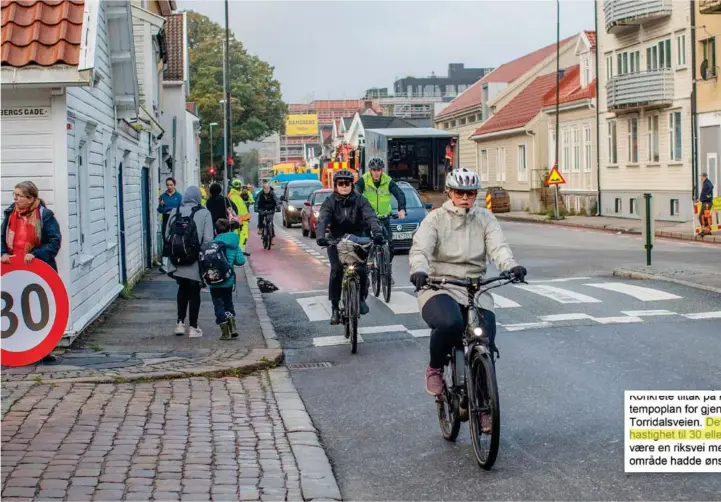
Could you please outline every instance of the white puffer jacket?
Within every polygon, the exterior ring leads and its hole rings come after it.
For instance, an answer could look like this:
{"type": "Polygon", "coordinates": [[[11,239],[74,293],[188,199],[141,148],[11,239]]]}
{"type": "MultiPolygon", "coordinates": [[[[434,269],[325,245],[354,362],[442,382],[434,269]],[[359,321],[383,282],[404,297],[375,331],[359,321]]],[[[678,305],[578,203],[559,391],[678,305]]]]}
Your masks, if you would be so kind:
{"type": "MultiPolygon", "coordinates": [[[[432,277],[462,280],[471,277],[485,277],[487,258],[491,260],[499,270],[506,271],[518,265],[497,220],[491,211],[481,207],[475,206],[469,210],[455,207],[449,199],[439,208],[433,211],[424,219],[414,237],[409,256],[411,274],[418,272],[424,272],[432,277]]],[[[419,295],[419,305],[421,310],[430,297],[440,294],[450,294],[459,304],[468,305],[467,293],[462,287],[446,286],[442,291],[424,290],[419,295]]],[[[494,301],[488,292],[476,298],[476,304],[486,310],[493,311],[494,301]]]]}

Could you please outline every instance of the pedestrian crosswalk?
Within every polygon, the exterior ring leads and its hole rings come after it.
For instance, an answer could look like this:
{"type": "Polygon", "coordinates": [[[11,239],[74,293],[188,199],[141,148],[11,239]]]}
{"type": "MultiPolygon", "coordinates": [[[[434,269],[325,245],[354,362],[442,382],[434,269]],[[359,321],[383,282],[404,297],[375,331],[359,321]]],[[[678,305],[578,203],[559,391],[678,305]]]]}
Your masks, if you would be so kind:
{"type": "MultiPolygon", "coordinates": [[[[499,332],[519,332],[537,329],[547,329],[568,326],[630,324],[679,320],[698,320],[721,319],[721,310],[698,309],[696,298],[684,299],[678,288],[668,292],[665,285],[656,283],[651,286],[641,286],[621,281],[611,281],[601,278],[578,277],[565,280],[552,279],[545,283],[538,279],[534,283],[509,286],[504,289],[502,294],[493,293],[499,332]]],[[[430,336],[430,331],[422,320],[416,294],[411,288],[400,286],[393,289],[389,304],[369,294],[368,301],[371,311],[370,315],[362,317],[359,329],[362,344],[377,340],[424,338],[430,336]]],[[[331,316],[331,306],[326,292],[315,290],[292,295],[293,300],[302,311],[307,322],[319,326],[313,332],[312,343],[314,347],[325,347],[348,343],[344,336],[331,335],[338,332],[327,326],[331,316]],[[318,336],[329,330],[326,336],[318,336]]]]}

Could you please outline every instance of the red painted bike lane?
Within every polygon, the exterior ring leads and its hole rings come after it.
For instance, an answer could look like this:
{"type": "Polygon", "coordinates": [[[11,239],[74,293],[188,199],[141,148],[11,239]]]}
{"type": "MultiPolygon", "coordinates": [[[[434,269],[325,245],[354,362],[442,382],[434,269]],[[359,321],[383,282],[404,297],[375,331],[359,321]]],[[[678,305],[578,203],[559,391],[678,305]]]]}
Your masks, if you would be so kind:
{"type": "Polygon", "coordinates": [[[264,250],[259,235],[252,231],[247,244],[247,250],[252,254],[249,258],[250,264],[255,275],[270,281],[278,287],[279,291],[292,292],[327,289],[329,272],[329,267],[321,262],[291,240],[285,239],[279,232],[276,237],[274,246],[269,250],[264,250]]]}

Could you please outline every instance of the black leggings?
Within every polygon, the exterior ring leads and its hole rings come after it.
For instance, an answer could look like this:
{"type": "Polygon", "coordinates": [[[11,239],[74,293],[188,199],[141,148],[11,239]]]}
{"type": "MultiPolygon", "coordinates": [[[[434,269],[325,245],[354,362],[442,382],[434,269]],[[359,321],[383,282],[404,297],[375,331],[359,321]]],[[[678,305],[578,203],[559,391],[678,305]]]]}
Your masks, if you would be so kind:
{"type": "MultiPolygon", "coordinates": [[[[339,259],[338,252],[336,246],[331,246],[327,248],[328,250],[328,258],[330,263],[331,269],[329,281],[329,298],[333,307],[337,308],[342,292],[342,283],[344,268],[339,259]]],[[[361,299],[366,300],[368,293],[368,276],[366,263],[355,267],[360,278],[361,294],[361,299]]]]}
{"type": "Polygon", "coordinates": [[[177,316],[178,322],[184,322],[189,305],[190,305],[189,322],[190,327],[198,328],[198,319],[201,301],[201,285],[199,282],[182,278],[175,278],[178,284],[177,303],[177,316]]]}
{"type": "Polygon", "coordinates": [[[392,263],[394,254],[393,243],[393,235],[391,227],[391,222],[390,217],[386,217],[379,220],[383,227],[390,252],[390,263],[392,263]]]}
{"type": "MultiPolygon", "coordinates": [[[[466,324],[467,309],[456,302],[454,298],[447,294],[440,294],[430,298],[425,304],[422,311],[422,317],[431,329],[430,348],[430,367],[436,369],[443,368],[454,345],[461,343],[466,324]]],[[[493,312],[481,309],[483,320],[486,324],[485,333],[491,342],[495,341],[496,327],[495,316],[493,312]]]]}

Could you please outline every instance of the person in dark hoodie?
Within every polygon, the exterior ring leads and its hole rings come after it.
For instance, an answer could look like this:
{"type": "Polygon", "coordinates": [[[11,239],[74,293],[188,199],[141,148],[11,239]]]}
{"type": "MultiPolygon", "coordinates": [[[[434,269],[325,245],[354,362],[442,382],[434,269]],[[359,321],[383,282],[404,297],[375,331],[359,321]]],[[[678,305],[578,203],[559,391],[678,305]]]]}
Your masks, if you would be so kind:
{"type": "Polygon", "coordinates": [[[227,211],[228,208],[232,208],[236,215],[238,210],[235,204],[227,197],[222,194],[222,187],[219,183],[214,183],[209,186],[210,196],[204,206],[210,211],[214,228],[217,221],[222,218],[227,219],[228,218],[227,211]]]}
{"type": "Polygon", "coordinates": [[[708,221],[707,211],[710,211],[713,205],[713,196],[714,186],[708,178],[707,172],[701,173],[702,186],[698,201],[701,203],[701,210],[699,214],[699,220],[701,225],[704,230],[704,233],[710,233],[710,229],[711,221],[708,221]]]}
{"type": "MultiPolygon", "coordinates": [[[[60,250],[62,238],[59,225],[53,213],[39,196],[39,191],[36,185],[31,181],[24,181],[15,185],[13,197],[15,202],[5,210],[2,225],[1,263],[9,263],[11,256],[17,255],[24,256],[24,261],[27,265],[35,259],[46,263],[57,272],[56,257],[60,250]]],[[[44,358],[42,362],[54,362],[56,357],[51,354],[44,358]]]]}

